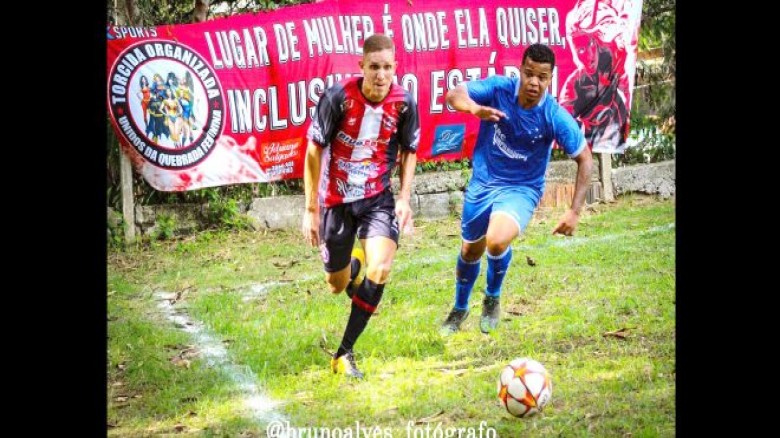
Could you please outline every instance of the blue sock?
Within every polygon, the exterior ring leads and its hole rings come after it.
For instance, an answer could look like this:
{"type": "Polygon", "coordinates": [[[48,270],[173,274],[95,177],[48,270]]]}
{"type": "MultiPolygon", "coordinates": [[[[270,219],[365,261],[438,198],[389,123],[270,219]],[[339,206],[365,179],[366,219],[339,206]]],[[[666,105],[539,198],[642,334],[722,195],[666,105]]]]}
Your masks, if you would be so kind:
{"type": "Polygon", "coordinates": [[[465,262],[459,253],[456,266],[456,280],[455,309],[462,310],[468,309],[468,303],[470,295],[476,280],[479,274],[481,263],[481,258],[472,262],[465,262]]]}
{"type": "Polygon", "coordinates": [[[503,254],[495,256],[488,253],[487,281],[486,294],[487,296],[496,297],[500,296],[502,284],[509,265],[512,258],[512,248],[510,245],[503,254]]]}

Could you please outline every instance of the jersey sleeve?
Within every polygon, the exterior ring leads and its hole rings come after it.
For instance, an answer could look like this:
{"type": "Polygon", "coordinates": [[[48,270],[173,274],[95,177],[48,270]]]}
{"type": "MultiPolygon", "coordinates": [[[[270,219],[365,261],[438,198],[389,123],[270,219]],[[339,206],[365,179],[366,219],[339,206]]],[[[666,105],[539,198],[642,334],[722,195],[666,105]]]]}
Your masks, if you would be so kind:
{"type": "Polygon", "coordinates": [[[338,125],[342,117],[341,103],[344,99],[343,87],[337,84],[331,87],[324,92],[317,104],[316,109],[307,133],[307,138],[323,148],[329,146],[338,125]]]}
{"type": "Polygon", "coordinates": [[[557,143],[569,157],[573,158],[579,155],[587,145],[583,132],[569,112],[560,106],[557,106],[553,117],[554,138],[557,143]]]}
{"type": "Polygon", "coordinates": [[[497,75],[494,75],[482,80],[468,81],[464,83],[468,91],[468,96],[478,104],[488,106],[491,104],[495,91],[500,85],[503,78],[497,75]]]}
{"type": "Polygon", "coordinates": [[[405,109],[401,117],[402,122],[398,132],[398,138],[400,147],[405,151],[416,152],[419,143],[420,135],[420,130],[419,113],[417,105],[409,92],[405,93],[405,109]]]}

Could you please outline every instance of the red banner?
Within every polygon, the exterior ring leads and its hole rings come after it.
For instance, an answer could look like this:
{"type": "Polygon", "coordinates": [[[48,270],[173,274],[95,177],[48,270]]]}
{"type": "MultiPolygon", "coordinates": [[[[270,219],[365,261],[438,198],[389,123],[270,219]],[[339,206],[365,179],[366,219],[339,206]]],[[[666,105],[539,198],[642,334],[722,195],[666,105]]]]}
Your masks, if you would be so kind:
{"type": "Polygon", "coordinates": [[[324,2],[287,7],[265,13],[251,13],[195,24],[135,28],[116,26],[107,28],[108,111],[123,148],[144,178],[157,190],[176,191],[231,184],[302,177],[306,132],[321,92],[338,80],[358,74],[364,40],[373,33],[384,33],[395,41],[398,64],[396,81],[417,99],[422,130],[417,159],[422,161],[471,157],[479,119],[453,111],[445,102],[445,93],[461,82],[497,74],[518,76],[524,48],[536,42],[552,46],[557,62],[549,92],[580,121],[594,152],[622,152],[625,147],[633,87],[641,0],[540,0],[533,3],[492,0],[475,3],[464,0],[429,0],[410,4],[405,0],[370,2],[328,0],[324,2]]]}

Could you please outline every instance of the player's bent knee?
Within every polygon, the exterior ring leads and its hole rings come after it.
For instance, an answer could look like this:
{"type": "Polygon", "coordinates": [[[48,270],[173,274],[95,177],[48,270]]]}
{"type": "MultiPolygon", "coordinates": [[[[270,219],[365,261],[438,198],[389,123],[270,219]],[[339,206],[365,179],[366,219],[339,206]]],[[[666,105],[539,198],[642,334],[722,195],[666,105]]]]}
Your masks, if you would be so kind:
{"type": "Polygon", "coordinates": [[[463,245],[461,249],[461,257],[464,261],[469,262],[473,262],[481,258],[485,250],[484,240],[481,245],[463,245]]]}
{"type": "Polygon", "coordinates": [[[345,290],[347,284],[345,281],[342,286],[342,284],[338,284],[328,283],[330,292],[334,294],[336,294],[341,292],[345,290]]]}
{"type": "Polygon", "coordinates": [[[498,241],[494,242],[489,241],[487,247],[488,253],[495,256],[498,255],[503,254],[507,249],[511,243],[511,241],[506,242],[502,241],[498,241]]]}
{"type": "Polygon", "coordinates": [[[373,281],[378,284],[384,284],[387,280],[389,276],[391,267],[391,263],[380,263],[378,264],[370,265],[367,267],[366,276],[373,281]]]}
{"type": "Polygon", "coordinates": [[[349,282],[349,277],[348,273],[345,274],[340,272],[338,273],[330,274],[326,274],[326,281],[329,287],[331,293],[340,293],[345,289],[349,282]]]}

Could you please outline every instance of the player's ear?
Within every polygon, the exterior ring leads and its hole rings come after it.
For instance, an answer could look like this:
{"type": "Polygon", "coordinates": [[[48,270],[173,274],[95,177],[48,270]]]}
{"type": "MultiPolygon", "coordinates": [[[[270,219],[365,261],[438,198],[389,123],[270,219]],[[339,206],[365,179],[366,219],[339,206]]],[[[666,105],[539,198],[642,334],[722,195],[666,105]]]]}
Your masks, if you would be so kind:
{"type": "Polygon", "coordinates": [[[363,69],[364,62],[361,58],[359,61],[358,59],[358,64],[361,70],[363,69]]]}

